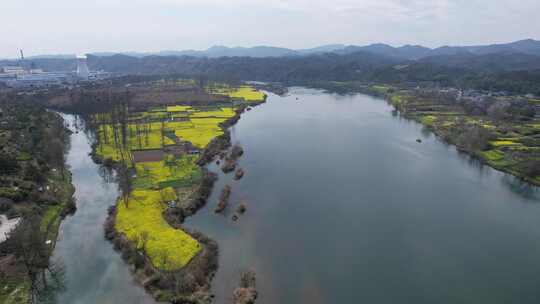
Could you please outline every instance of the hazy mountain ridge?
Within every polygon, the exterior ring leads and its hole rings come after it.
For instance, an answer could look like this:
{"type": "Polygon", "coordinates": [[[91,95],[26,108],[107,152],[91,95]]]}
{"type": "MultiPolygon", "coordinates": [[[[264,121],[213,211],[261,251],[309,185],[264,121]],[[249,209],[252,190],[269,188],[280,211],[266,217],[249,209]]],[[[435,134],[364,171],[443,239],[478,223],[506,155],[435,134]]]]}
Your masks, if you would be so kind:
{"type": "MultiPolygon", "coordinates": [[[[182,57],[182,56],[214,58],[225,57],[251,57],[255,58],[297,56],[305,56],[329,53],[344,55],[362,51],[400,59],[415,60],[433,56],[474,55],[484,55],[496,53],[520,53],[530,55],[540,56],[540,40],[527,39],[509,43],[471,46],[443,46],[436,48],[430,48],[419,45],[406,45],[398,47],[394,47],[387,44],[378,43],[362,46],[339,44],[330,44],[312,48],[302,49],[294,49],[279,47],[266,46],[244,47],[213,46],[205,50],[166,50],[155,52],[97,52],[89,53],[89,55],[104,57],[116,55],[125,55],[140,58],[152,56],[167,56],[182,57]]],[[[27,57],[27,59],[71,59],[76,57],[76,54],[52,54],[50,55],[40,55],[27,57]]]]}
{"type": "Polygon", "coordinates": [[[147,53],[133,52],[126,52],[116,53],[112,52],[92,53],[92,55],[99,56],[109,56],[117,54],[121,54],[136,57],[159,56],[185,56],[215,58],[224,57],[252,57],[256,58],[269,57],[302,56],[326,53],[347,54],[363,51],[401,59],[415,60],[432,56],[468,54],[477,55],[483,55],[502,52],[513,53],[519,53],[540,56],[540,41],[531,39],[527,39],[505,44],[477,45],[478,46],[443,46],[433,49],[418,45],[406,45],[399,47],[395,47],[381,43],[372,44],[364,46],[337,44],[326,45],[308,49],[301,49],[297,50],[287,48],[266,46],[244,47],[236,47],[214,46],[206,50],[163,51],[147,53]]]}
{"type": "MultiPolygon", "coordinates": [[[[288,50],[262,47],[254,50],[260,57],[253,56],[254,48],[233,49],[222,47],[216,47],[211,50],[211,54],[235,53],[242,52],[243,56],[213,56],[163,55],[133,56],[118,54],[107,56],[88,55],[88,66],[94,70],[103,70],[124,75],[179,75],[187,77],[197,77],[201,75],[222,80],[248,80],[293,83],[315,83],[321,81],[348,81],[375,82],[418,85],[422,84],[464,87],[512,91],[525,93],[534,92],[540,95],[540,56],[535,55],[537,42],[531,40],[502,45],[463,47],[443,47],[433,50],[419,46],[406,46],[395,48],[382,44],[377,44],[361,48],[337,45],[305,50],[302,55],[288,55],[288,50]],[[283,55],[268,56],[277,52],[283,55]]],[[[59,59],[43,58],[27,60],[37,67],[49,71],[74,71],[76,67],[76,59],[59,59]]],[[[13,64],[15,61],[0,61],[0,66],[13,64]]]]}

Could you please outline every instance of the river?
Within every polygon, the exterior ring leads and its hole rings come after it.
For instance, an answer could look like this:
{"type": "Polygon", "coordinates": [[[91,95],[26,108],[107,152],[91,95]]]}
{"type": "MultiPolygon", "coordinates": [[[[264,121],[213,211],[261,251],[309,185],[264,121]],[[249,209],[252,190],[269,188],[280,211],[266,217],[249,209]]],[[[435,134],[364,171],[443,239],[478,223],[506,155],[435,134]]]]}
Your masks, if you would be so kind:
{"type": "MultiPolygon", "coordinates": [[[[220,247],[220,265],[213,284],[217,304],[228,303],[242,271],[252,269],[257,273],[258,304],[316,303],[536,303],[540,297],[540,198],[537,188],[525,186],[512,177],[481,165],[442,142],[414,122],[400,118],[383,100],[363,95],[340,96],[309,89],[294,88],[287,97],[269,96],[268,102],[244,114],[238,124],[231,129],[233,142],[241,145],[246,152],[239,162],[247,174],[239,182],[221,173],[206,208],[187,220],[186,225],[202,232],[217,241],[220,247]],[[213,214],[219,194],[226,183],[232,186],[230,211],[224,215],[213,214]],[[236,223],[230,219],[239,202],[245,202],[248,210],[236,223]]],[[[67,288],[60,303],[145,303],[150,301],[141,289],[134,284],[127,267],[102,236],[107,207],[114,203],[117,192],[116,185],[104,183],[88,154],[90,147],[84,133],[72,134],[72,146],[68,159],[73,174],[78,208],[77,213],[63,222],[61,235],[54,254],[66,263],[67,288]]],[[[219,172],[215,163],[209,169],[219,172]]]]}
{"type": "Polygon", "coordinates": [[[257,274],[260,297],[257,303],[311,303],[416,303],[539,303],[540,292],[540,198],[533,188],[523,186],[512,177],[481,165],[442,142],[414,122],[399,118],[383,100],[363,95],[339,96],[306,89],[293,89],[285,99],[271,95],[266,103],[245,114],[233,130],[233,142],[241,145],[246,151],[239,164],[247,174],[238,183],[222,173],[207,207],[187,222],[188,226],[199,229],[220,244],[220,266],[214,282],[217,303],[228,303],[241,271],[252,268],[257,274]],[[232,186],[231,209],[243,200],[247,205],[247,213],[235,224],[229,217],[212,214],[224,183],[232,186]]]}
{"type": "MultiPolygon", "coordinates": [[[[91,145],[89,137],[83,132],[74,132],[71,136],[71,147],[67,157],[67,162],[72,173],[73,183],[76,190],[74,195],[76,200],[77,210],[75,214],[66,218],[62,223],[58,240],[54,252],[53,259],[58,259],[65,265],[65,275],[66,291],[58,295],[58,303],[67,304],[139,304],[154,303],[150,296],[140,287],[134,281],[131,273],[119,254],[113,250],[111,243],[104,238],[104,230],[103,225],[107,217],[107,208],[114,204],[119,194],[116,184],[103,178],[98,167],[90,157],[91,145]]],[[[76,131],[75,124],[76,118],[71,115],[63,115],[65,121],[69,124],[72,131],[76,131]]]]}

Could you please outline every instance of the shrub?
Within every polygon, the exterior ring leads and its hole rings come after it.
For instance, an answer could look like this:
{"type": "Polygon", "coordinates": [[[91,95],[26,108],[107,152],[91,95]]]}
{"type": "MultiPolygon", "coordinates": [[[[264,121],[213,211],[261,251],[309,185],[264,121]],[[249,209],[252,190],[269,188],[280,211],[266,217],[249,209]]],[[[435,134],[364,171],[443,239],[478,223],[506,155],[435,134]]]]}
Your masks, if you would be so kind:
{"type": "Polygon", "coordinates": [[[520,171],[522,172],[528,177],[534,178],[540,176],[540,160],[536,160],[532,159],[531,160],[527,160],[520,163],[519,166],[520,171]]]}
{"type": "Polygon", "coordinates": [[[466,126],[459,135],[456,140],[458,145],[462,148],[468,151],[483,151],[489,147],[489,143],[494,137],[492,132],[486,128],[476,125],[471,126],[466,126]]]}
{"type": "Polygon", "coordinates": [[[9,199],[4,198],[0,198],[0,213],[4,213],[11,209],[13,206],[13,201],[9,199]]]}

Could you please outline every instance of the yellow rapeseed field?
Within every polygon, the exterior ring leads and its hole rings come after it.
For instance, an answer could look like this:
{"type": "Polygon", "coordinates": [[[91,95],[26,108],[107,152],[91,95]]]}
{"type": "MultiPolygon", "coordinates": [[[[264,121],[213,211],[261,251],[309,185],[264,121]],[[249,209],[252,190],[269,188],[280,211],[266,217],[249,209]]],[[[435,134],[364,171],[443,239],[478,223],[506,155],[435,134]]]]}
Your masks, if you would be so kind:
{"type": "Polygon", "coordinates": [[[262,102],[265,98],[265,94],[249,86],[232,87],[224,86],[216,86],[209,88],[209,91],[215,94],[228,96],[234,99],[242,99],[249,102],[262,102]]]}
{"type": "Polygon", "coordinates": [[[168,270],[172,270],[179,269],[186,265],[201,249],[201,245],[193,238],[182,230],[172,228],[165,220],[162,215],[166,207],[166,202],[176,199],[176,195],[173,189],[169,187],[161,190],[141,190],[137,189],[131,192],[127,207],[121,199],[117,204],[116,227],[117,231],[125,234],[128,239],[137,243],[138,248],[144,250],[154,266],[161,269],[168,270]],[[144,240],[146,235],[146,243],[144,240]]]}

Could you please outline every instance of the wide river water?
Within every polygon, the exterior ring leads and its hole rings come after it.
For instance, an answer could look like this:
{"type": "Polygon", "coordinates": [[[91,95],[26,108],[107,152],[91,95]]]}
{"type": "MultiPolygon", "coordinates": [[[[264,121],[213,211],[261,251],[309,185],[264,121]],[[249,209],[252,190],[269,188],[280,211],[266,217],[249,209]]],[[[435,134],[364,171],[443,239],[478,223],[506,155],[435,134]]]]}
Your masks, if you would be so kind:
{"type": "MultiPolygon", "coordinates": [[[[233,142],[241,145],[246,152],[239,162],[247,174],[239,181],[233,181],[230,175],[221,174],[207,206],[185,223],[218,241],[220,248],[220,265],[213,284],[217,304],[228,303],[242,271],[250,269],[257,273],[258,304],[339,303],[430,303],[540,303],[540,195],[538,189],[524,185],[512,177],[481,165],[442,142],[414,122],[402,119],[383,100],[363,95],[340,96],[309,89],[294,88],[287,97],[269,96],[268,102],[244,114],[238,124],[232,128],[233,142]],[[229,211],[225,216],[213,213],[220,191],[226,183],[233,186],[229,211]],[[240,202],[247,204],[247,211],[236,223],[231,220],[232,213],[240,202]]],[[[87,154],[91,150],[84,133],[72,135],[72,147],[68,159],[74,177],[78,209],[76,214],[64,221],[55,254],[66,263],[67,291],[61,298],[61,303],[146,303],[150,301],[133,282],[127,267],[103,236],[103,224],[108,206],[115,202],[116,185],[105,183],[87,154]]],[[[210,170],[219,171],[214,164],[210,170]]]]}

